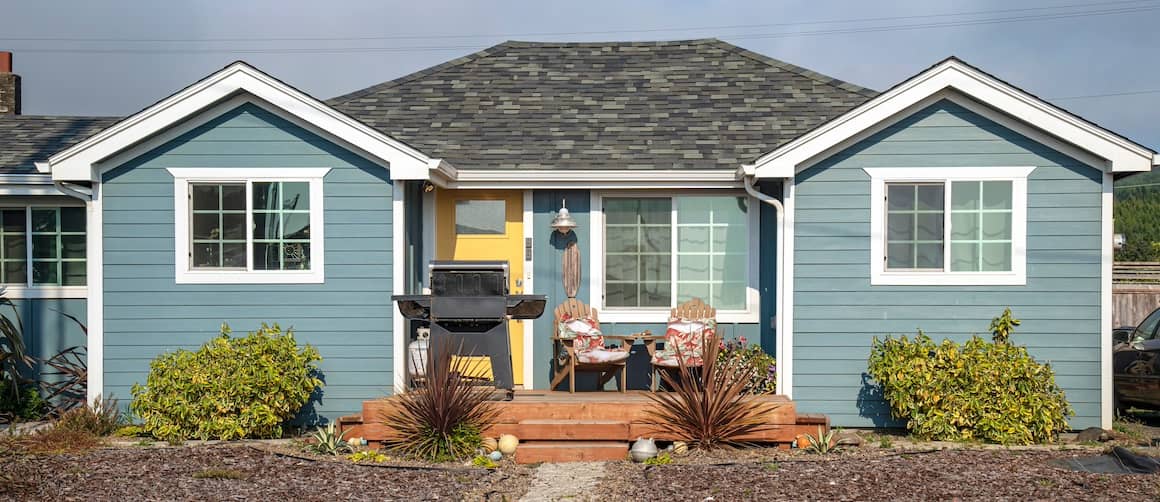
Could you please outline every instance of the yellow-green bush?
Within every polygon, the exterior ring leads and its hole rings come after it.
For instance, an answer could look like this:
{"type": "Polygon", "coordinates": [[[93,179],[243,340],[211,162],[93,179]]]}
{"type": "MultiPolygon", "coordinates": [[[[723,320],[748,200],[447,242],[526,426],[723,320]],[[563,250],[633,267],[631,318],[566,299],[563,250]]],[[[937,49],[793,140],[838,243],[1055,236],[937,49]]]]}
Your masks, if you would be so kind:
{"type": "Polygon", "coordinates": [[[259,330],[238,338],[231,337],[229,327],[223,325],[221,335],[207,343],[195,352],[184,350],[163,354],[152,361],[146,384],[132,386],[133,401],[129,407],[142,422],[145,432],[163,440],[266,438],[281,437],[283,423],[295,416],[322,382],[318,377],[315,362],[321,360],[318,351],[310,346],[298,347],[291,329],[283,333],[277,324],[270,326],[263,323],[259,330]]]}
{"type": "Polygon", "coordinates": [[[937,345],[920,331],[914,339],[888,337],[881,341],[875,338],[869,361],[869,373],[879,384],[895,418],[907,420],[907,428],[918,438],[941,440],[977,440],[1006,444],[1031,444],[1051,441],[1068,427],[1066,419],[1072,412],[1063,392],[1057,385],[1050,365],[1038,363],[1028,353],[1025,347],[988,342],[976,335],[962,345],[946,339],[937,345]]]}

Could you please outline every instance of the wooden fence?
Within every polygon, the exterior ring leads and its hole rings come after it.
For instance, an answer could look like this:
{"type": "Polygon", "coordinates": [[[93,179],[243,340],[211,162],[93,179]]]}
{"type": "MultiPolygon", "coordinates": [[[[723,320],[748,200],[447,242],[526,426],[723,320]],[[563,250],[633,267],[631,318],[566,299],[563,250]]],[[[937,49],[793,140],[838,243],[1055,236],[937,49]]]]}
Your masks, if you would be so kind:
{"type": "Polygon", "coordinates": [[[1116,262],[1113,268],[1113,327],[1136,325],[1149,313],[1160,306],[1160,262],[1116,262]]]}

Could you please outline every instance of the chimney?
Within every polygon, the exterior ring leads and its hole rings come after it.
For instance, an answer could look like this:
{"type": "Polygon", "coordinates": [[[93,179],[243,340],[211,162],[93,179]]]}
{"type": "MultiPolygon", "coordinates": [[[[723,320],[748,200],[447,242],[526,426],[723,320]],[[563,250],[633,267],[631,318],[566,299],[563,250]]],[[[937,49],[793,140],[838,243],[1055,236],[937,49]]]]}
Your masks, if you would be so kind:
{"type": "Polygon", "coordinates": [[[20,76],[12,72],[12,52],[0,52],[0,116],[7,115],[19,115],[21,112],[21,81],[20,76]]]}

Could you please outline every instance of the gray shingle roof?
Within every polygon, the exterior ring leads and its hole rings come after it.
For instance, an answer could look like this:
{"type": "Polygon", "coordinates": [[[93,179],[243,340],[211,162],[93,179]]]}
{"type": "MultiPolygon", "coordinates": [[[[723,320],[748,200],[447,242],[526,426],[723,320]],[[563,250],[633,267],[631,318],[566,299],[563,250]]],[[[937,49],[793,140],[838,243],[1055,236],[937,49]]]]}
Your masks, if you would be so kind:
{"type": "Polygon", "coordinates": [[[330,100],[328,104],[434,157],[445,158],[461,169],[557,168],[562,169],[734,169],[873,97],[878,93],[713,39],[663,42],[560,43],[506,42],[474,54],[330,100]]]}
{"type": "Polygon", "coordinates": [[[82,140],[119,120],[115,117],[82,117],[9,115],[0,117],[0,171],[7,173],[36,173],[35,162],[44,161],[50,156],[82,140]]]}

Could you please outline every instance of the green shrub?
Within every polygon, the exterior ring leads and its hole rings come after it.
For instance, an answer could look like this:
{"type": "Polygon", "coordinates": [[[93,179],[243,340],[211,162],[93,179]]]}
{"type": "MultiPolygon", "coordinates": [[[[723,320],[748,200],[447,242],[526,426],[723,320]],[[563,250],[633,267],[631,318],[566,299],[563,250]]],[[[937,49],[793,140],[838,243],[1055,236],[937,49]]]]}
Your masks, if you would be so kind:
{"type": "Polygon", "coordinates": [[[259,330],[239,338],[231,338],[229,326],[223,325],[222,334],[194,352],[182,350],[161,355],[151,362],[151,369],[144,387],[136,384],[132,387],[133,401],[130,408],[142,422],[144,429],[156,438],[177,442],[186,438],[209,439],[274,438],[282,436],[282,425],[297,414],[323,382],[318,378],[316,362],[321,360],[318,351],[309,345],[299,348],[290,329],[283,333],[277,324],[270,326],[263,323],[259,330]]]}
{"type": "Polygon", "coordinates": [[[917,438],[941,440],[978,440],[1006,444],[1027,444],[1051,441],[1068,427],[1066,419],[1072,412],[1063,392],[1057,385],[1050,365],[1037,363],[1024,348],[1006,343],[989,343],[976,335],[962,345],[946,339],[937,345],[920,331],[914,339],[888,337],[880,341],[875,337],[869,363],[869,374],[880,384],[893,416],[898,419],[906,419],[908,428],[917,438]]]}
{"type": "Polygon", "coordinates": [[[0,379],[0,422],[8,419],[27,420],[36,420],[42,418],[47,409],[47,404],[36,387],[32,385],[19,385],[19,391],[13,391],[13,381],[0,379]]]}

